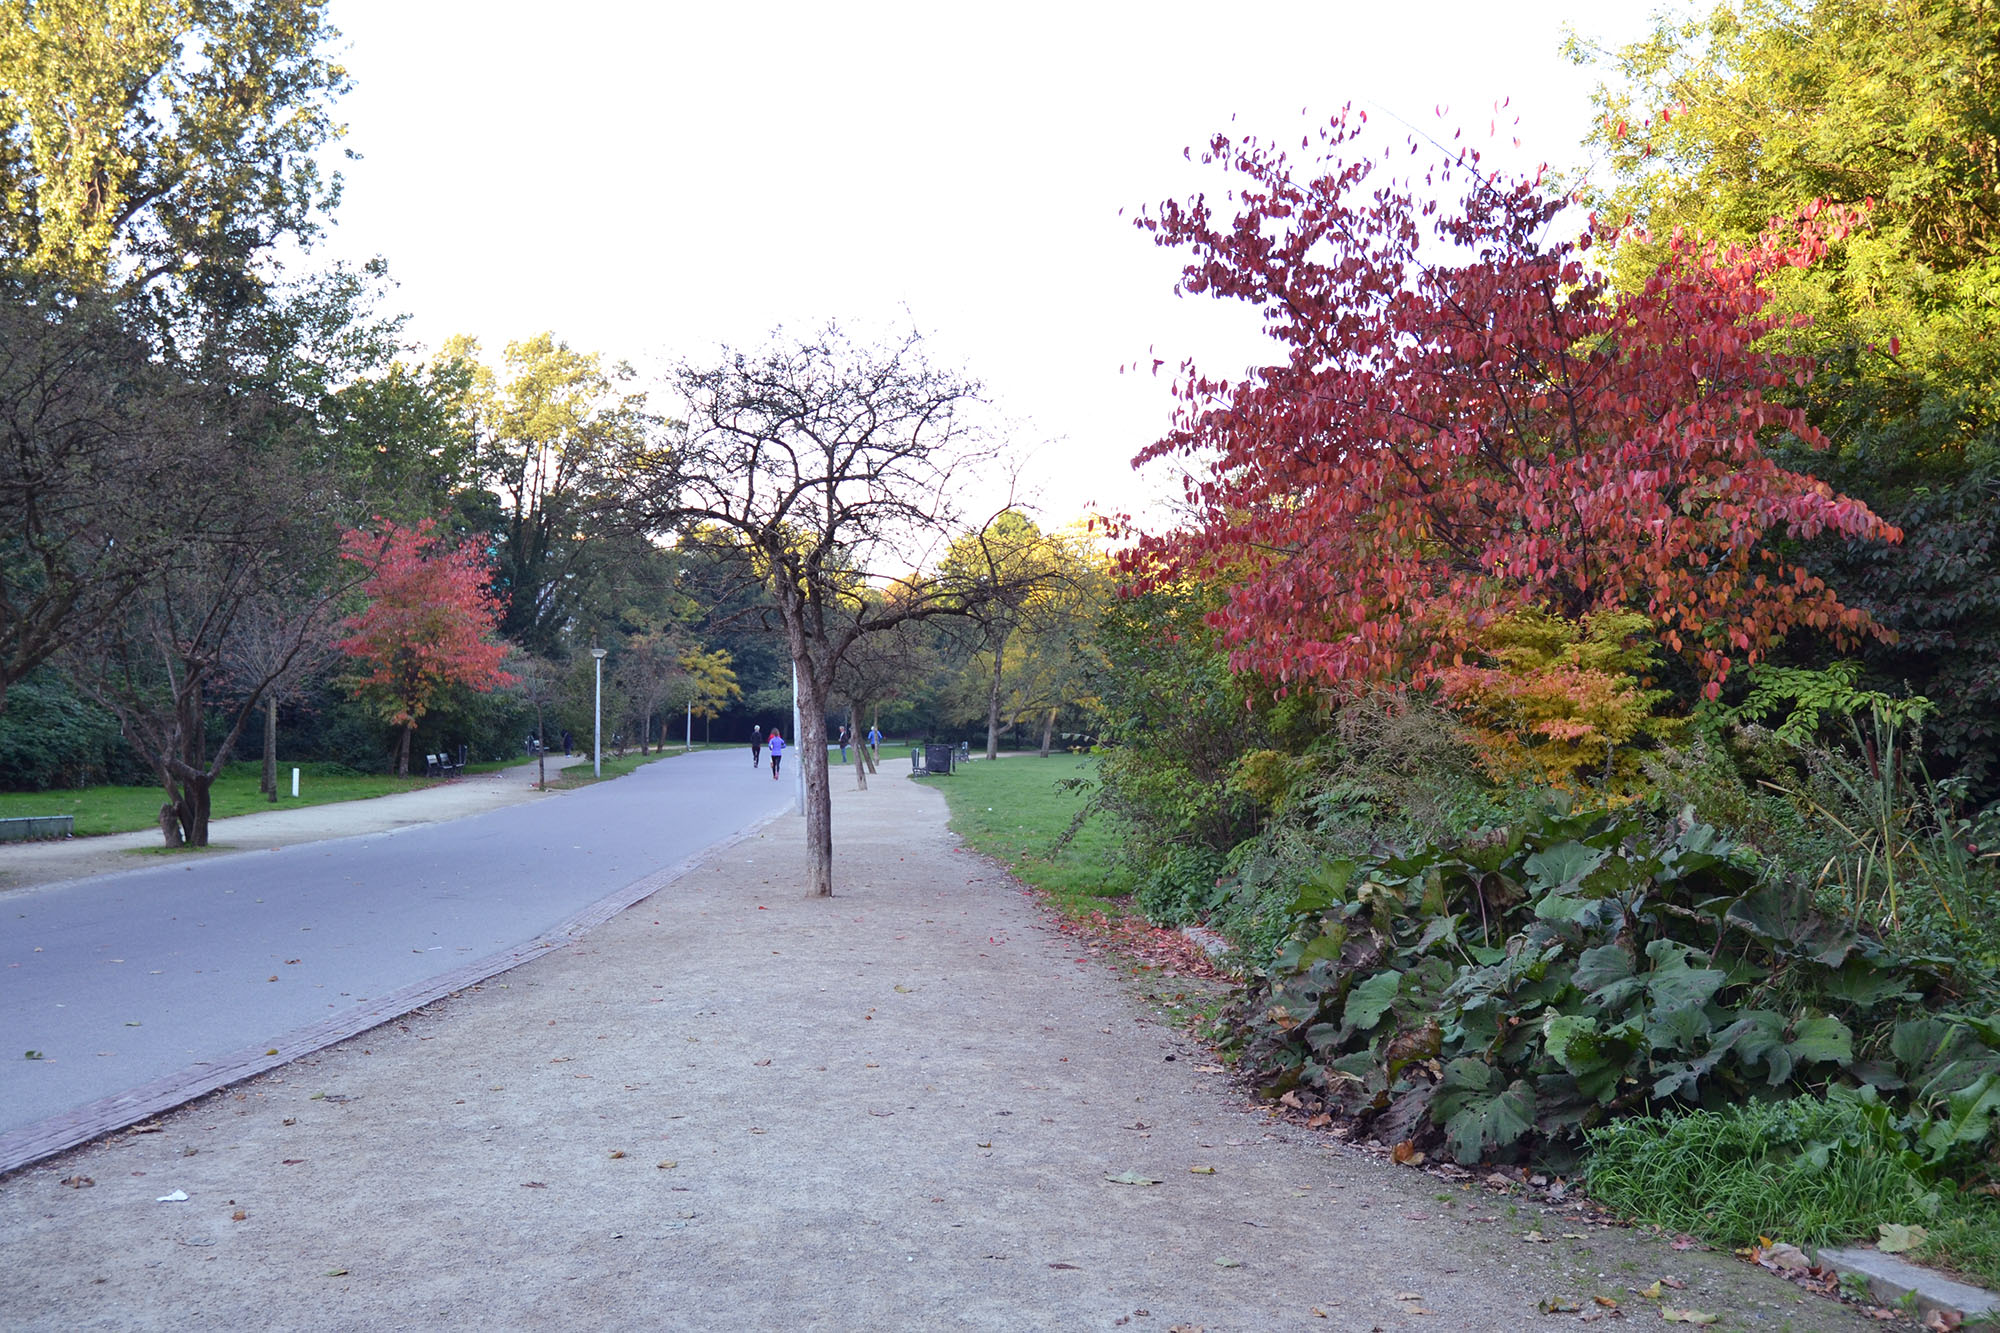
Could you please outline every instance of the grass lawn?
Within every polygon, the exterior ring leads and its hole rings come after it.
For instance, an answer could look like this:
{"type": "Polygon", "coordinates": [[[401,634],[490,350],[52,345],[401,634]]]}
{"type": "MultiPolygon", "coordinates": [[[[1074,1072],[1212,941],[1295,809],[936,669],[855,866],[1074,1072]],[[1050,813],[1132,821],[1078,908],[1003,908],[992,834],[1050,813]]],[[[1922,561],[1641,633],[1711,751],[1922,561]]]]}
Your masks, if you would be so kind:
{"type": "MultiPolygon", "coordinates": [[[[290,765],[280,765],[280,798],[274,805],[258,790],[262,763],[233,763],[211,787],[211,819],[219,819],[262,811],[370,798],[431,786],[435,780],[371,775],[321,776],[308,770],[302,777],[300,797],[290,797],[290,765]]],[[[73,814],[75,835],[82,837],[157,828],[164,792],[157,786],[98,786],[80,789],[61,789],[42,792],[0,792],[0,817],[73,814]]]]}
{"type": "Polygon", "coordinates": [[[1095,785],[1096,759],[1062,753],[1045,759],[1032,755],[969,763],[950,776],[915,778],[944,792],[951,812],[951,827],[972,847],[1005,863],[1018,878],[1050,893],[1066,911],[1079,914],[1097,910],[1118,916],[1131,886],[1117,866],[1117,850],[1125,834],[1109,815],[1093,814],[1061,851],[1051,851],[1084,806],[1088,792],[1059,790],[1058,782],[1080,778],[1095,785]]]}
{"type": "Polygon", "coordinates": [[[593,777],[587,753],[584,762],[572,765],[558,774],[553,774],[548,781],[548,790],[568,790],[625,775],[644,764],[706,749],[732,749],[737,747],[715,744],[705,745],[697,744],[692,751],[685,751],[678,746],[657,750],[647,756],[630,749],[623,757],[605,756],[601,762],[602,778],[593,777]]]}

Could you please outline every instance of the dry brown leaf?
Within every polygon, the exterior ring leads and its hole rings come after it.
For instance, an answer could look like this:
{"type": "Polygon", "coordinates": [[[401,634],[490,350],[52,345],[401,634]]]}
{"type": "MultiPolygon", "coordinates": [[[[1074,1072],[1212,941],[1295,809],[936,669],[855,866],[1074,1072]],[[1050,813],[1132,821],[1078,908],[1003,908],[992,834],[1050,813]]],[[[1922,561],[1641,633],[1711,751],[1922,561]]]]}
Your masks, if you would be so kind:
{"type": "Polygon", "coordinates": [[[82,1189],[94,1186],[94,1179],[86,1175],[79,1174],[62,1179],[59,1184],[75,1189],[82,1189]]]}
{"type": "Polygon", "coordinates": [[[247,1211],[238,1209],[232,1212],[231,1217],[231,1221],[242,1221],[247,1219],[247,1211]]]}

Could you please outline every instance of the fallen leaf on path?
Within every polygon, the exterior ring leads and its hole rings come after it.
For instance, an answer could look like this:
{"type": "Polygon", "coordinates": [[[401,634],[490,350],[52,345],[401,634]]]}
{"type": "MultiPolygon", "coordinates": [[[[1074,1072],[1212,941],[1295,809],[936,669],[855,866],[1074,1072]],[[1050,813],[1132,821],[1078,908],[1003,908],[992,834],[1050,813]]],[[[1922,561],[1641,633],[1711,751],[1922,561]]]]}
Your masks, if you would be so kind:
{"type": "Polygon", "coordinates": [[[149,1134],[162,1132],[165,1126],[162,1122],[155,1121],[133,1126],[129,1132],[136,1134],[149,1134]]]}
{"type": "Polygon", "coordinates": [[[1410,1140],[1404,1140],[1395,1144],[1391,1151],[1392,1161],[1398,1165],[1412,1165],[1421,1164],[1425,1156],[1416,1149],[1414,1142],[1410,1140]]]}
{"type": "Polygon", "coordinates": [[[323,1276],[330,1277],[337,1277],[349,1275],[349,1270],[342,1268],[327,1271],[323,1276]]]}
{"type": "Polygon", "coordinates": [[[990,1149],[994,1146],[991,1141],[977,1143],[976,1146],[982,1149],[990,1149]]]}
{"type": "Polygon", "coordinates": [[[1423,1298],[1420,1293],[1412,1292],[1402,1292],[1395,1295],[1394,1299],[1401,1301],[1421,1302],[1423,1298]]]}
{"type": "Polygon", "coordinates": [[[75,1189],[91,1188],[95,1183],[91,1177],[83,1175],[73,1175],[60,1181],[61,1185],[75,1189]]]}
{"type": "Polygon", "coordinates": [[[1546,1298],[1538,1302],[1538,1309],[1542,1314],[1580,1313],[1582,1308],[1580,1304],[1561,1298],[1546,1298]]]}
{"type": "Polygon", "coordinates": [[[296,1117],[285,1117],[281,1122],[282,1125],[288,1127],[296,1125],[297,1122],[296,1117]]]}
{"type": "Polygon", "coordinates": [[[1675,1251],[1683,1252],[1700,1248],[1704,1248],[1701,1242],[1691,1236],[1683,1234],[1675,1237],[1669,1247],[1675,1251]]]}
{"type": "Polygon", "coordinates": [[[1675,1323],[1684,1323],[1704,1326],[1718,1323],[1720,1316],[1715,1314],[1691,1309],[1678,1309],[1662,1306],[1661,1311],[1664,1322],[1675,1323]]]}
{"type": "Polygon", "coordinates": [[[1599,1295],[1592,1298],[1595,1304],[1605,1308],[1614,1310],[1620,1308],[1620,1304],[1616,1299],[1599,1295]]]}
{"type": "Polygon", "coordinates": [[[1662,1299],[1663,1295],[1662,1282],[1657,1280],[1646,1288],[1642,1289],[1629,1289],[1636,1295],[1655,1301],[1662,1299]]]}
{"type": "Polygon", "coordinates": [[[754,1061],[753,1065],[757,1067],[763,1067],[770,1066],[773,1061],[769,1058],[765,1058],[754,1061]]]}
{"type": "Polygon", "coordinates": [[[238,1209],[232,1212],[231,1217],[231,1221],[242,1221],[247,1219],[247,1211],[238,1209]]]}
{"type": "Polygon", "coordinates": [[[625,1158],[627,1154],[622,1150],[611,1150],[608,1157],[613,1160],[625,1158]]]}
{"type": "Polygon", "coordinates": [[[678,1160],[662,1160],[656,1164],[656,1169],[668,1170],[677,1168],[678,1164],[678,1160]]]}
{"type": "Polygon", "coordinates": [[[1922,1226],[1893,1223],[1883,1223],[1878,1226],[1877,1250],[1886,1253],[1900,1253],[1919,1247],[1928,1237],[1928,1230],[1922,1226]]]}
{"type": "Polygon", "coordinates": [[[529,1181],[522,1184],[521,1188],[538,1189],[548,1189],[546,1182],[534,1181],[529,1181]]]}
{"type": "Polygon", "coordinates": [[[282,1159],[280,1164],[285,1165],[301,1164],[307,1159],[282,1159]]]}
{"type": "Polygon", "coordinates": [[[1115,1175],[1106,1174],[1105,1179],[1108,1183],[1114,1183],[1138,1186],[1152,1186],[1162,1183],[1159,1179],[1148,1177],[1138,1173],[1129,1171],[1115,1175]]]}
{"type": "Polygon", "coordinates": [[[1222,1268],[1238,1268],[1242,1266],[1242,1261],[1237,1259],[1218,1257],[1213,1260],[1215,1265],[1222,1268]]]}
{"type": "Polygon", "coordinates": [[[1080,1270],[1078,1265],[1062,1262],[1052,1262],[1047,1265],[1050,1269],[1059,1270],[1080,1270]]]}
{"type": "Polygon", "coordinates": [[[1779,1243],[1765,1248],[1757,1260],[1761,1266],[1784,1273],[1801,1273],[1810,1271],[1812,1263],[1801,1249],[1788,1243],[1779,1243]]]}

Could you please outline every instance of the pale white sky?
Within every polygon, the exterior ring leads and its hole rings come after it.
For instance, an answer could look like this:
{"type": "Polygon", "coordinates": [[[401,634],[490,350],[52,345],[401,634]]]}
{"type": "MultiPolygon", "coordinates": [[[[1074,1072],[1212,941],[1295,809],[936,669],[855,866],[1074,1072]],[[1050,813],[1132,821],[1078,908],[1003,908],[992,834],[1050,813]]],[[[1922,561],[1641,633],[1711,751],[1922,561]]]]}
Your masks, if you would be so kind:
{"type": "Polygon", "coordinates": [[[575,346],[646,366],[838,317],[864,329],[914,321],[938,357],[980,377],[1028,444],[1047,522],[1146,502],[1129,460],[1169,424],[1167,382],[1119,366],[1191,355],[1225,373],[1264,359],[1249,310],[1172,296],[1179,260],[1130,225],[1137,209],[1222,182],[1182,161],[1182,150],[1232,126],[1284,138],[1348,100],[1432,130],[1437,106],[1482,138],[1497,100],[1511,96],[1526,165],[1579,161],[1594,76],[1559,57],[1561,24],[1614,45],[1640,35],[1653,4],[1578,0],[1069,3],[644,4],[617,0],[331,0],[356,88],[338,108],[350,126],[346,197],[323,253],[356,260],[385,255],[420,341],[472,332],[496,355],[504,342],[549,328],[575,346]]]}

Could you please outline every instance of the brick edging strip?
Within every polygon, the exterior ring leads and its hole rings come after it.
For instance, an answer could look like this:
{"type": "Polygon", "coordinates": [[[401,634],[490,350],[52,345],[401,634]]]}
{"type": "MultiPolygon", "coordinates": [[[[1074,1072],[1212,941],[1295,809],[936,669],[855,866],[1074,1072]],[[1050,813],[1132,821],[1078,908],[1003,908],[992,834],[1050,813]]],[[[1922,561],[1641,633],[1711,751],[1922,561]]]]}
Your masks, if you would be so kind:
{"type": "Polygon", "coordinates": [[[576,912],[534,940],[462,965],[325,1020],[292,1031],[273,1044],[242,1049],[186,1068],[122,1093],[89,1102],[39,1122],[0,1135],[0,1177],[64,1151],[175,1108],[206,1094],[272,1069],[366,1031],[516,967],[556,947],[568,944],[682,877],[710,857],[745,840],[793,811],[783,810],[755,822],[678,863],[649,874],[576,912]]]}

